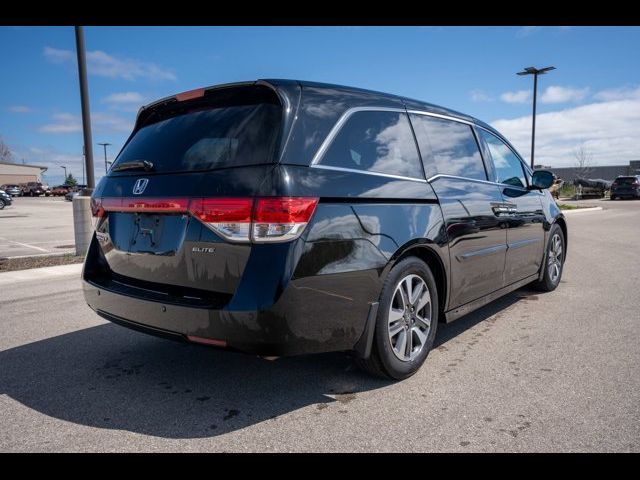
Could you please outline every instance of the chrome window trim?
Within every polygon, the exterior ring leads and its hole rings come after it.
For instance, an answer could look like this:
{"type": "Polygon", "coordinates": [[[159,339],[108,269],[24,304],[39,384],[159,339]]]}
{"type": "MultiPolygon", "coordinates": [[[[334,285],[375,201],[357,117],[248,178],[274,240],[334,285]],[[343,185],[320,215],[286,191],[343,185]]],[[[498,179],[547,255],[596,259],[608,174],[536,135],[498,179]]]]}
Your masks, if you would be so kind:
{"type": "Polygon", "coordinates": [[[397,175],[363,170],[347,168],[343,167],[339,167],[328,165],[316,164],[318,165],[311,165],[311,167],[319,169],[330,170],[354,173],[384,177],[408,181],[424,183],[428,182],[423,178],[409,177],[397,175]]]}
{"type": "Polygon", "coordinates": [[[310,166],[313,167],[317,166],[324,155],[333,142],[333,141],[346,122],[353,114],[364,111],[396,112],[397,113],[406,113],[406,109],[404,109],[393,107],[354,107],[345,111],[332,128],[312,159],[310,166]]]}
{"type": "Polygon", "coordinates": [[[365,111],[370,112],[390,112],[421,115],[434,117],[457,122],[468,125],[472,127],[477,126],[475,123],[451,116],[418,110],[407,110],[406,108],[390,107],[363,106],[361,107],[353,107],[346,110],[336,122],[323,142],[316,152],[309,166],[315,168],[364,174],[411,181],[415,181],[423,183],[427,183],[439,177],[449,177],[495,184],[486,180],[469,179],[465,177],[457,177],[450,175],[439,174],[429,179],[417,177],[409,177],[398,175],[341,167],[319,164],[322,158],[333,142],[335,138],[349,118],[356,113],[365,111]]]}
{"type": "MultiPolygon", "coordinates": [[[[529,176],[533,175],[533,171],[531,169],[517,151],[512,147],[508,141],[499,134],[479,125],[474,125],[478,128],[483,130],[497,138],[508,147],[520,162],[524,169],[529,175],[529,176]]],[[[495,167],[494,163],[494,173],[497,173],[495,167]]],[[[526,177],[527,183],[529,183],[529,179],[526,177]]],[[[492,163],[493,161],[492,157],[491,159],[492,163]]]]}
{"type": "Polygon", "coordinates": [[[446,115],[423,111],[417,110],[407,110],[407,114],[413,114],[427,116],[453,121],[465,124],[472,126],[476,125],[475,123],[459,118],[446,115]]]}
{"type": "MultiPolygon", "coordinates": [[[[436,180],[440,178],[452,178],[452,179],[468,181],[493,185],[501,186],[505,187],[510,185],[508,185],[487,180],[474,179],[474,178],[458,176],[447,174],[437,174],[427,179],[427,183],[431,183],[436,180]]],[[[520,187],[510,186],[516,188],[522,188],[520,187]]]]}

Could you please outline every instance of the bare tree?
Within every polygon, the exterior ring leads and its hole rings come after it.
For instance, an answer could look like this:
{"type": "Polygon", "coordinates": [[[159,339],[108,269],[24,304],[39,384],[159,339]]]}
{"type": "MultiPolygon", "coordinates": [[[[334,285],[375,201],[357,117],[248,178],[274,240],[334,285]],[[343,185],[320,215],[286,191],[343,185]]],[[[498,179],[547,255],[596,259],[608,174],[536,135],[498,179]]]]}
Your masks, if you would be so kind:
{"type": "Polygon", "coordinates": [[[14,161],[13,152],[12,154],[11,150],[7,144],[3,141],[1,137],[0,138],[0,162],[8,162],[13,163],[14,161]]]}
{"type": "Polygon", "coordinates": [[[584,146],[584,144],[577,147],[574,151],[575,165],[576,171],[578,178],[587,178],[593,171],[593,155],[589,149],[584,146]]]}

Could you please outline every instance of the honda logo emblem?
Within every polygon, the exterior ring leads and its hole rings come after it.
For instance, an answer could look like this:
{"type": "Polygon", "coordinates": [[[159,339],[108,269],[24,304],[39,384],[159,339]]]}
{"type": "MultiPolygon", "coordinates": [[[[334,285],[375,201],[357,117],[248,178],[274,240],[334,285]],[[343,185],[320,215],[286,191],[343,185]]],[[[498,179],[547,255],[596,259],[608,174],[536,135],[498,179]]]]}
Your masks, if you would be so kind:
{"type": "Polygon", "coordinates": [[[136,181],[136,182],[133,187],[133,194],[138,195],[142,194],[144,191],[149,181],[149,180],[145,178],[141,178],[136,181]]]}

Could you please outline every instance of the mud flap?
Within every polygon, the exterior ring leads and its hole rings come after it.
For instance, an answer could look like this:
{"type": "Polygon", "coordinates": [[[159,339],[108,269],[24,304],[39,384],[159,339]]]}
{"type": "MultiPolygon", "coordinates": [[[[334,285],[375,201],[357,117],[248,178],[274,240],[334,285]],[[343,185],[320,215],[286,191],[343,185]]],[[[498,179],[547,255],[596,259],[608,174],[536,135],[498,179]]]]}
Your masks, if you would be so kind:
{"type": "Polygon", "coordinates": [[[371,302],[364,330],[362,335],[356,344],[354,350],[357,356],[362,359],[366,359],[370,357],[371,352],[379,303],[377,302],[371,302]]]}

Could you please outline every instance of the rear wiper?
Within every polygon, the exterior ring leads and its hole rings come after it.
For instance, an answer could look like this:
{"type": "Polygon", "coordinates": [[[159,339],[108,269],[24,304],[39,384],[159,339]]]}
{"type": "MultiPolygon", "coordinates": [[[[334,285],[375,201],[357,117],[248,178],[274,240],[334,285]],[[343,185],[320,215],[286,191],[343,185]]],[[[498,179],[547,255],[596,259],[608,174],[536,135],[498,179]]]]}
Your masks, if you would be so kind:
{"type": "Polygon", "coordinates": [[[147,160],[135,160],[121,163],[111,168],[112,171],[135,170],[142,169],[146,171],[151,171],[154,167],[153,163],[147,160]]]}

